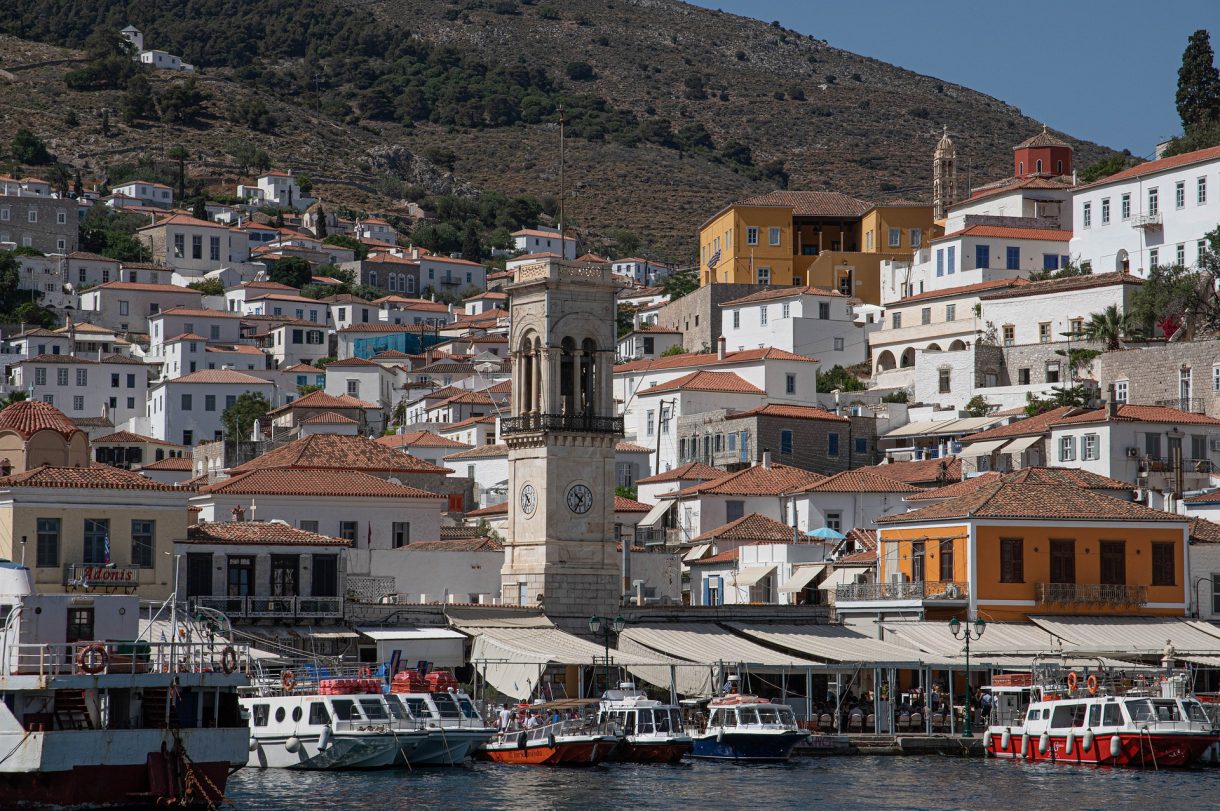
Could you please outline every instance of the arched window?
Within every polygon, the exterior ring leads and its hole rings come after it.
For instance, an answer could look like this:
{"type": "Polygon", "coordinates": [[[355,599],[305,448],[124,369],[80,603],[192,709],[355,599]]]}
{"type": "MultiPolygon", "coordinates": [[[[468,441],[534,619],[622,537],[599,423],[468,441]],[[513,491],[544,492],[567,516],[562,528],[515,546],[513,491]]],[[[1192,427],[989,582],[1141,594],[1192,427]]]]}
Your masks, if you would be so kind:
{"type": "Polygon", "coordinates": [[[601,381],[597,379],[596,371],[597,349],[595,341],[587,337],[582,343],[581,372],[583,401],[580,405],[580,411],[587,413],[595,413],[598,400],[598,391],[601,385],[601,381]]]}
{"type": "Polygon", "coordinates": [[[1024,166],[1023,161],[1022,161],[1018,163],[1018,175],[1023,175],[1024,173],[1024,166]]]}
{"type": "Polygon", "coordinates": [[[377,271],[369,271],[369,286],[377,286],[377,271]]]}
{"type": "Polygon", "coordinates": [[[1056,164],[1056,172],[1059,176],[1063,174],[1063,164],[1062,160],[1058,160],[1056,164]]]}
{"type": "Polygon", "coordinates": [[[393,292],[397,292],[397,275],[390,273],[387,278],[389,291],[393,292]]]}
{"type": "Polygon", "coordinates": [[[1036,163],[1036,170],[1039,175],[1043,172],[1043,162],[1039,159],[1036,163]]]}

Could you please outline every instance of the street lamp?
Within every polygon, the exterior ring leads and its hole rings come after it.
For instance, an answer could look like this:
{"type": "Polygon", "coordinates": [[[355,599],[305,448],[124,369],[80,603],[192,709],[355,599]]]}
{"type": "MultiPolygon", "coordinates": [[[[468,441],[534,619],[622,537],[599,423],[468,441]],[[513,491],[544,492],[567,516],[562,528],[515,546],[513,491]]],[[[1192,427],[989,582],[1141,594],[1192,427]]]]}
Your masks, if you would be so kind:
{"type": "Polygon", "coordinates": [[[589,619],[588,626],[590,631],[595,637],[600,636],[603,642],[605,655],[604,664],[604,674],[606,690],[610,689],[610,671],[609,640],[612,633],[616,635],[620,634],[625,626],[626,622],[620,615],[611,620],[594,615],[589,619]]]}
{"type": "Polygon", "coordinates": [[[972,640],[979,640],[985,631],[985,621],[981,618],[975,618],[973,631],[969,626],[964,626],[955,616],[948,624],[955,639],[964,640],[965,644],[966,682],[967,695],[965,716],[962,737],[968,738],[973,737],[970,700],[971,692],[970,645],[972,640]]]}

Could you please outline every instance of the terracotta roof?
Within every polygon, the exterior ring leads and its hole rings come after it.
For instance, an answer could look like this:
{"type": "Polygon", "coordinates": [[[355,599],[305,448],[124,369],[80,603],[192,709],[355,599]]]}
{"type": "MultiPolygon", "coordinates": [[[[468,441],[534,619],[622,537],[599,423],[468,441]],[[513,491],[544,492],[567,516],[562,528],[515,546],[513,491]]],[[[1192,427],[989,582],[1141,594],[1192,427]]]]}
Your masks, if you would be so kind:
{"type": "Polygon", "coordinates": [[[175,306],[150,315],[149,318],[158,318],[166,316],[179,316],[230,319],[242,319],[246,317],[239,313],[181,306],[175,306]]]}
{"type": "Polygon", "coordinates": [[[427,408],[429,411],[451,405],[493,405],[493,400],[486,394],[480,391],[465,390],[427,408]]]}
{"type": "Polygon", "coordinates": [[[1220,420],[1206,415],[1164,406],[1124,404],[1118,406],[1116,417],[1110,417],[1107,408],[1098,409],[1069,417],[1056,422],[1055,426],[1112,421],[1125,422],[1149,422],[1179,424],[1220,425],[1220,420]]]}
{"type": "Polygon", "coordinates": [[[909,502],[936,501],[953,498],[973,492],[981,487],[998,482],[1003,478],[1003,474],[993,471],[989,471],[982,474],[949,484],[942,487],[921,490],[906,496],[905,500],[909,502]]]}
{"type": "Polygon", "coordinates": [[[1147,521],[1187,523],[1185,517],[1154,509],[1078,487],[1060,484],[1038,484],[1010,481],[1006,479],[980,487],[970,493],[906,513],[879,517],[873,520],[880,525],[979,519],[999,519],[1052,521],[1071,520],[1116,522],[1147,521]]]}
{"type": "MultiPolygon", "coordinates": [[[[400,485],[355,469],[321,469],[273,468],[236,471],[231,477],[200,488],[200,494],[310,496],[316,498],[351,497],[396,498],[447,498],[418,488],[400,485]]],[[[337,436],[326,434],[319,434],[313,436],[337,436]]]]}
{"type": "Polygon", "coordinates": [[[183,456],[171,456],[146,464],[142,464],[139,469],[142,471],[146,470],[180,472],[189,472],[193,470],[193,463],[191,457],[183,456]]]}
{"type": "Polygon", "coordinates": [[[39,431],[50,430],[69,438],[80,431],[77,425],[53,405],[37,400],[26,400],[14,403],[0,411],[0,431],[12,431],[27,439],[39,431]]]}
{"type": "Polygon", "coordinates": [[[1005,475],[1003,481],[1024,484],[1059,484],[1093,490],[1110,490],[1131,491],[1135,487],[1130,483],[1080,469],[1035,466],[1023,468],[1005,475]]]}
{"type": "Polygon", "coordinates": [[[699,370],[678,378],[638,392],[638,396],[653,395],[682,390],[689,391],[735,393],[764,395],[765,392],[734,373],[699,370]]]}
{"type": "Polygon", "coordinates": [[[224,370],[204,369],[173,379],[164,381],[162,385],[170,383],[177,384],[230,384],[253,385],[272,385],[269,381],[244,373],[232,370],[224,370]]]}
{"type": "Polygon", "coordinates": [[[470,511],[466,513],[466,517],[488,517],[504,515],[508,514],[508,502],[500,502],[500,503],[489,505],[486,507],[470,511]]]}
{"type": "Polygon", "coordinates": [[[642,371],[654,371],[695,366],[729,365],[764,360],[791,360],[818,363],[816,358],[800,355],[772,347],[765,347],[726,353],[722,360],[716,353],[691,353],[631,361],[614,367],[614,373],[642,371]]]}
{"type": "Polygon", "coordinates": [[[1013,149],[1059,146],[1071,148],[1069,144],[1055,135],[1051,134],[1044,124],[1042,131],[1014,146],[1013,149]]]}
{"type": "Polygon", "coordinates": [[[620,440],[616,442],[615,449],[616,453],[651,453],[655,450],[650,448],[626,441],[620,440]]]}
{"type": "Polygon", "coordinates": [[[1084,189],[1126,180],[1197,163],[1209,161],[1220,158],[1220,145],[1151,161],[1145,162],[1100,179],[1092,183],[1077,187],[1077,191],[1084,189]]]}
{"type": "MultiPolygon", "coordinates": [[[[554,238],[558,239],[561,235],[560,230],[553,230],[555,231],[526,228],[512,232],[511,236],[537,236],[554,238]]],[[[568,231],[563,234],[565,241],[575,241],[575,237],[568,231]]]]}
{"type": "Polygon", "coordinates": [[[313,425],[357,425],[357,421],[337,413],[328,411],[317,414],[306,419],[302,420],[302,424],[313,425]]]}
{"type": "Polygon", "coordinates": [[[636,480],[635,485],[683,481],[687,480],[694,481],[710,481],[725,476],[725,471],[696,462],[692,462],[676,468],[636,480]]]}
{"type": "Polygon", "coordinates": [[[64,467],[42,466],[6,477],[0,478],[0,487],[28,487],[175,491],[175,485],[164,484],[130,471],[105,465],[88,467],[64,467]]]}
{"type": "Polygon", "coordinates": [[[1191,520],[1189,527],[1189,535],[1191,543],[1220,543],[1220,524],[1203,518],[1195,518],[1191,520]]]}
{"type": "Polygon", "coordinates": [[[1119,285],[1143,285],[1143,280],[1130,274],[1119,272],[1112,272],[1093,275],[1088,275],[1032,282],[1018,289],[982,296],[981,300],[995,300],[1091,289],[1119,285]]]}
{"type": "Polygon", "coordinates": [[[754,495],[767,496],[798,491],[825,478],[822,474],[782,464],[773,464],[769,467],[756,465],[738,472],[725,475],[718,479],[689,487],[678,492],[680,496],[697,495],[754,495]]]}
{"type": "Polygon", "coordinates": [[[1197,504],[1220,504],[1220,489],[1207,492],[1201,493],[1182,499],[1184,503],[1197,504]]]}
{"type": "Polygon", "coordinates": [[[824,479],[804,488],[799,492],[849,492],[872,493],[913,493],[920,492],[920,488],[905,482],[889,478],[875,471],[875,469],[862,469],[844,471],[824,479]]]}
{"type": "Polygon", "coordinates": [[[748,543],[758,542],[775,543],[792,543],[797,534],[793,528],[773,519],[755,512],[700,534],[694,538],[692,542],[721,541],[736,541],[748,543]]]}
{"type": "Polygon", "coordinates": [[[211,221],[199,219],[187,214],[174,214],[149,225],[144,226],[137,230],[144,230],[169,225],[178,225],[215,228],[227,230],[228,226],[221,225],[211,221]]]}
{"type": "Polygon", "coordinates": [[[721,303],[721,307],[777,300],[803,295],[813,295],[839,297],[846,297],[841,293],[836,291],[809,285],[811,286],[786,287],[764,290],[753,293],[737,299],[721,303]]]}
{"type": "Polygon", "coordinates": [[[614,510],[616,513],[639,512],[646,513],[651,511],[653,506],[622,496],[616,494],[614,498],[614,510]]]}
{"type": "Polygon", "coordinates": [[[850,423],[850,419],[814,406],[810,406],[781,403],[769,403],[763,406],[748,411],[731,414],[731,418],[736,418],[750,416],[766,416],[779,417],[787,419],[804,419],[850,423]]]}
{"type": "Polygon", "coordinates": [[[252,290],[255,289],[269,290],[292,291],[296,292],[297,288],[280,283],[268,280],[256,280],[252,281],[240,282],[239,287],[252,290]]]}
{"type": "Polygon", "coordinates": [[[961,460],[954,456],[920,460],[892,462],[859,469],[872,470],[889,478],[913,484],[924,484],[959,481],[962,477],[961,460]]]}
{"type": "Polygon", "coordinates": [[[371,357],[370,360],[376,360],[380,359],[384,360],[393,359],[407,359],[411,357],[410,355],[399,351],[390,349],[379,352],[371,357]]]}
{"type": "Polygon", "coordinates": [[[444,437],[426,430],[420,430],[399,434],[395,434],[380,437],[374,440],[379,444],[395,448],[422,447],[455,448],[468,448],[468,444],[444,437]]]}
{"type": "Polygon", "coordinates": [[[647,324],[632,330],[629,334],[682,334],[681,330],[663,327],[657,324],[647,324]]]}
{"type": "Polygon", "coordinates": [[[126,282],[114,281],[99,285],[86,293],[101,289],[152,292],[159,292],[193,294],[202,298],[202,292],[189,288],[168,284],[126,282]]]}
{"type": "Polygon", "coordinates": [[[180,448],[185,446],[148,436],[138,434],[128,431],[120,430],[92,440],[91,445],[108,444],[130,444],[141,443],[180,448]]]}
{"type": "Polygon", "coordinates": [[[409,474],[448,474],[449,470],[362,437],[322,433],[297,439],[234,468],[231,472],[276,468],[354,470],[409,474]]]}
{"type": "Polygon", "coordinates": [[[352,546],[352,541],[322,535],[295,528],[278,521],[231,521],[227,522],[208,522],[188,526],[186,543],[200,544],[300,545],[319,546],[352,546]]]}
{"type": "Polygon", "coordinates": [[[935,242],[962,236],[989,237],[1005,239],[1021,239],[1066,242],[1070,241],[1074,232],[1070,230],[987,225],[976,225],[932,239],[935,242]]]}
{"type": "Polygon", "coordinates": [[[508,452],[508,446],[501,443],[499,444],[493,444],[477,446],[445,456],[444,461],[458,460],[477,459],[507,458],[508,452]]]}
{"type": "Polygon", "coordinates": [[[999,290],[1030,285],[1028,279],[1018,278],[994,280],[956,287],[929,291],[906,297],[894,303],[894,306],[915,302],[959,295],[966,295],[993,290],[999,290]]]}
{"type": "Polygon", "coordinates": [[[717,554],[689,562],[688,566],[703,565],[716,565],[736,561],[740,555],[740,547],[735,546],[731,549],[717,554]]]}
{"type": "Polygon", "coordinates": [[[873,204],[835,192],[811,191],[774,191],[769,193],[738,201],[734,206],[760,206],[789,207],[793,209],[793,217],[858,217],[864,214],[873,204]]]}
{"type": "Polygon", "coordinates": [[[973,188],[968,199],[957,203],[954,207],[967,203],[971,203],[985,197],[1022,189],[1045,190],[1058,190],[1071,191],[1072,183],[1070,176],[1058,177],[1030,176],[1032,177],[1009,177],[973,188]]]}
{"type": "Polygon", "coordinates": [[[431,333],[434,328],[431,324],[417,324],[357,323],[339,329],[338,332],[343,333],[351,332],[356,333],[364,332],[375,333],[407,333],[411,332],[420,333],[431,333]]]}
{"type": "Polygon", "coordinates": [[[878,551],[877,534],[876,529],[854,528],[847,532],[845,539],[839,544],[843,548],[849,540],[855,545],[851,548],[859,547],[859,551],[841,556],[835,563],[835,567],[848,566],[868,566],[876,564],[878,551]]]}
{"type": "Polygon", "coordinates": [[[1081,412],[1082,409],[1071,406],[1061,406],[1031,417],[1027,417],[1001,426],[961,437],[961,443],[969,443],[1016,437],[1039,435],[1047,433],[1052,425],[1062,419],[1081,412]]]}
{"type": "Polygon", "coordinates": [[[300,409],[377,409],[379,406],[345,394],[337,396],[329,394],[322,390],[315,390],[291,402],[272,410],[270,414],[277,414],[300,409]]]}
{"type": "Polygon", "coordinates": [[[481,424],[494,425],[496,422],[496,417],[492,415],[487,415],[483,416],[472,416],[451,424],[443,428],[439,429],[442,433],[447,433],[462,429],[475,424],[481,424]]]}
{"type": "Polygon", "coordinates": [[[428,552],[502,552],[504,547],[502,543],[490,537],[470,538],[434,541],[414,542],[403,548],[417,551],[428,552]]]}

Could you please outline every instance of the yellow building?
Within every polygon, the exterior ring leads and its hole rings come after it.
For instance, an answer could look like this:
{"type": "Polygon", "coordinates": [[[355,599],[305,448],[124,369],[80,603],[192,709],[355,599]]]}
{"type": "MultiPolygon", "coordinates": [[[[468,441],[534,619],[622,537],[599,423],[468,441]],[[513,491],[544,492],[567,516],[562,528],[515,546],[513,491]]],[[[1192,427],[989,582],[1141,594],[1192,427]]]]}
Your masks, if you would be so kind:
{"type": "Polygon", "coordinates": [[[1014,621],[1026,620],[1031,615],[1088,615],[1185,616],[1188,606],[1189,561],[1187,546],[1189,519],[1043,477],[1022,476],[1024,471],[975,487],[972,492],[906,513],[878,518],[878,583],[853,587],[849,600],[837,599],[836,610],[843,614],[898,616],[934,620],[955,616],[1014,621]]]}
{"type": "Polygon", "coordinates": [[[813,285],[839,291],[869,303],[880,304],[879,264],[886,259],[905,259],[941,232],[932,222],[932,206],[908,204],[876,205],[834,192],[778,191],[730,204],[706,221],[700,228],[700,285],[719,283],[757,284],[774,286],[813,285]]]}
{"type": "Polygon", "coordinates": [[[164,599],[172,591],[174,543],[187,537],[187,490],[156,482],[132,472],[107,466],[87,467],[42,467],[0,478],[0,557],[23,562],[32,570],[36,588],[45,593],[80,591],[134,593],[149,599],[164,599]]]}

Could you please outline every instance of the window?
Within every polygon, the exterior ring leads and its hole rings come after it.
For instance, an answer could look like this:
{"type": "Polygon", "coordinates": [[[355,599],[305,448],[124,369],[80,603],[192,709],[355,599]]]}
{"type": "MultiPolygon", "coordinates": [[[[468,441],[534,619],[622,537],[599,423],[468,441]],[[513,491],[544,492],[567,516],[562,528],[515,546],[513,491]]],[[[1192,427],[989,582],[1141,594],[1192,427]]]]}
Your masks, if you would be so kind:
{"type": "Polygon", "coordinates": [[[109,525],[109,519],[84,519],[84,537],[83,562],[87,564],[104,565],[110,562],[109,525]]]}
{"type": "Polygon", "coordinates": [[[1093,433],[1083,435],[1082,439],[1081,454],[1082,461],[1095,461],[1099,459],[1099,434],[1093,433]]]}
{"type": "Polygon", "coordinates": [[[829,302],[818,302],[818,318],[821,320],[829,320],[831,316],[831,306],[829,302]]]}
{"type": "Polygon", "coordinates": [[[131,558],[132,565],[144,568],[154,568],[154,552],[155,522],[147,520],[132,520],[131,525],[131,539],[132,543],[131,558]]]}
{"type": "Polygon", "coordinates": [[[902,327],[902,312],[896,312],[891,314],[891,321],[893,329],[898,329],[902,327]]]}
{"type": "MultiPolygon", "coordinates": [[[[1115,401],[1118,403],[1128,403],[1128,398],[1129,382],[1125,380],[1115,381],[1115,401]]],[[[1220,378],[1218,378],[1218,385],[1220,385],[1220,378]]]]}
{"type": "Polygon", "coordinates": [[[38,518],[36,522],[36,566],[41,567],[55,568],[59,566],[59,555],[61,531],[61,518],[38,518]]]}
{"type": "Polygon", "coordinates": [[[339,597],[339,576],[338,555],[332,554],[314,554],[311,561],[312,571],[311,595],[315,597],[339,597]]]}
{"type": "Polygon", "coordinates": [[[1204,262],[1209,252],[1208,242],[1205,238],[1197,241],[1196,246],[1197,262],[1200,266],[1204,262]]]}
{"type": "Polygon", "coordinates": [[[655,432],[655,410],[650,409],[646,411],[646,435],[653,436],[655,432]]]}
{"type": "Polygon", "coordinates": [[[901,228],[888,228],[888,245],[892,248],[896,248],[901,246],[901,228]]]}
{"type": "Polygon", "coordinates": [[[845,339],[842,337],[833,337],[833,350],[839,352],[844,351],[845,347],[845,339]]]}
{"type": "Polygon", "coordinates": [[[746,228],[746,241],[747,245],[753,246],[758,244],[759,236],[759,228],[751,226],[746,228]]]}
{"type": "Polygon", "coordinates": [[[921,324],[926,325],[931,323],[931,307],[925,307],[921,309],[921,324]]]}
{"type": "Polygon", "coordinates": [[[1006,248],[1006,269],[1011,270],[1015,270],[1020,268],[1020,247],[1010,246],[1006,248]]]}
{"type": "Polygon", "coordinates": [[[839,434],[836,432],[828,432],[827,437],[827,456],[838,457],[839,455],[839,434]]]}
{"type": "Polygon", "coordinates": [[[917,228],[909,229],[909,235],[910,247],[915,248],[921,247],[922,243],[922,231],[917,228]]]}
{"type": "Polygon", "coordinates": [[[1002,337],[1004,346],[1012,346],[1015,342],[1015,325],[1009,324],[1002,325],[1002,337]]]}
{"type": "Polygon", "coordinates": [[[181,394],[181,410],[186,411],[192,410],[192,394],[181,394]]]}
{"type": "Polygon", "coordinates": [[[126,387],[130,389],[131,388],[135,388],[136,384],[135,383],[136,376],[134,373],[126,374],[126,387]]]}
{"type": "Polygon", "coordinates": [[[1060,382],[1060,363],[1057,361],[1052,361],[1046,363],[1046,371],[1045,375],[1047,383],[1056,383],[1060,382]]]}
{"type": "Polygon", "coordinates": [[[1050,573],[1050,583],[1072,584],[1076,582],[1075,571],[1074,540],[1050,540],[1049,547],[1050,573]]]}
{"type": "Polygon", "coordinates": [[[951,245],[947,248],[946,257],[946,274],[951,275],[955,273],[956,267],[956,246],[951,245]]]}
{"type": "Polygon", "coordinates": [[[35,209],[30,209],[27,215],[27,219],[29,223],[38,223],[38,211],[35,209]]]}
{"type": "Polygon", "coordinates": [[[981,269],[988,269],[990,266],[990,256],[989,245],[980,244],[975,246],[976,248],[975,267],[981,269]]]}
{"type": "Polygon", "coordinates": [[[945,321],[950,322],[956,320],[956,304],[947,304],[945,310],[945,321]]]}
{"type": "Polygon", "coordinates": [[[36,386],[45,386],[47,380],[46,367],[35,367],[34,374],[36,386]]]}
{"type": "Polygon", "coordinates": [[[209,257],[211,261],[220,261],[220,238],[214,236],[209,238],[209,257]]]}
{"type": "Polygon", "coordinates": [[[346,381],[346,388],[348,396],[358,397],[359,391],[359,381],[356,379],[350,379],[346,381]]]}
{"type": "Polygon", "coordinates": [[[66,641],[70,643],[93,640],[95,638],[94,631],[94,607],[88,607],[74,608],[68,610],[67,618],[66,641]]]}
{"type": "Polygon", "coordinates": [[[771,282],[771,272],[769,267],[761,267],[757,269],[757,283],[760,285],[769,285],[771,282]]]}
{"type": "Polygon", "coordinates": [[[298,522],[300,529],[307,532],[318,533],[319,529],[319,522],[316,520],[302,520],[298,522]]]}
{"type": "Polygon", "coordinates": [[[1084,202],[1082,208],[1082,228],[1091,228],[1091,202],[1084,202]]]}
{"type": "Polygon", "coordinates": [[[1181,209],[1185,207],[1185,181],[1177,181],[1175,185],[1175,209],[1181,209]]]}
{"type": "Polygon", "coordinates": [[[1103,198],[1101,201],[1100,216],[1102,225],[1107,225],[1110,221],[1110,198],[1103,198]]]}
{"type": "Polygon", "coordinates": [[[1000,540],[1000,582],[1007,583],[1019,583],[1024,582],[1023,560],[1023,539],[1006,538],[1000,540]]]}
{"type": "Polygon", "coordinates": [[[768,325],[768,309],[767,305],[762,305],[759,309],[759,321],[760,325],[768,325]]]}
{"type": "Polygon", "coordinates": [[[57,368],[57,385],[62,386],[69,386],[69,369],[65,367],[57,368]]]}
{"type": "Polygon", "coordinates": [[[186,558],[186,597],[213,596],[213,582],[212,577],[213,555],[209,553],[187,553],[186,558]]]}
{"type": "Polygon", "coordinates": [[[1212,384],[1213,392],[1220,392],[1220,364],[1212,366],[1212,384]]]}
{"type": "Polygon", "coordinates": [[[75,379],[75,385],[79,387],[87,386],[87,369],[80,368],[76,370],[75,379]]]}
{"type": "Polygon", "coordinates": [[[790,430],[782,430],[780,438],[780,453],[783,455],[791,455],[793,452],[793,432],[790,430]]]}
{"type": "Polygon", "coordinates": [[[1147,213],[1151,216],[1156,216],[1159,212],[1159,190],[1156,188],[1152,188],[1148,190],[1147,197],[1148,202],[1147,207],[1147,213]]]}
{"type": "Polygon", "coordinates": [[[73,411],[83,411],[85,408],[84,397],[81,395],[73,395],[73,411]]]}
{"type": "Polygon", "coordinates": [[[1145,433],[1145,452],[1147,456],[1157,459],[1161,458],[1161,437],[1158,433],[1145,433]]]}
{"type": "Polygon", "coordinates": [[[393,548],[401,548],[410,544],[410,522],[392,522],[392,542],[393,548]]]}
{"type": "Polygon", "coordinates": [[[771,227],[768,229],[769,237],[769,245],[774,246],[780,246],[781,230],[779,227],[771,227]]]}
{"type": "Polygon", "coordinates": [[[938,372],[939,393],[951,393],[951,370],[948,368],[940,368],[938,372]]]}
{"type": "Polygon", "coordinates": [[[216,411],[216,395],[205,395],[205,411],[210,412],[216,411]]]}
{"type": "Polygon", "coordinates": [[[936,276],[939,277],[944,275],[944,249],[937,249],[936,254],[936,276]]]}
{"type": "Polygon", "coordinates": [[[1059,461],[1074,461],[1076,458],[1076,449],[1075,436],[1069,436],[1060,437],[1059,444],[1059,461]]]}
{"type": "Polygon", "coordinates": [[[193,445],[193,430],[184,430],[182,433],[182,444],[189,447],[193,445]]]}
{"type": "Polygon", "coordinates": [[[192,259],[201,260],[203,253],[203,244],[201,235],[192,235],[192,259]]]}
{"type": "Polygon", "coordinates": [[[1031,379],[1031,372],[1030,368],[1027,367],[1018,369],[1018,385],[1030,385],[1031,379]]]}
{"type": "Polygon", "coordinates": [[[358,522],[354,521],[339,521],[339,537],[354,542],[358,541],[358,522]]]}
{"type": "Polygon", "coordinates": [[[1171,542],[1153,542],[1151,546],[1152,556],[1152,578],[1151,585],[1156,586],[1172,586],[1176,584],[1175,544],[1171,542]]]}
{"type": "Polygon", "coordinates": [[[1149,263],[1151,268],[1159,267],[1159,249],[1155,248],[1149,249],[1149,263]]]}
{"type": "Polygon", "coordinates": [[[1126,581],[1125,572],[1125,541],[1100,541],[1099,561],[1100,569],[1100,583],[1106,585],[1124,585],[1126,581]]]}
{"type": "Polygon", "coordinates": [[[944,541],[939,544],[939,558],[938,562],[939,574],[939,580],[942,582],[951,582],[955,580],[954,563],[954,548],[953,541],[944,541]]]}
{"type": "Polygon", "coordinates": [[[1196,201],[1197,205],[1204,205],[1207,201],[1207,177],[1200,177],[1197,179],[1196,190],[1196,201]]]}
{"type": "Polygon", "coordinates": [[[271,595],[275,597],[294,597],[299,595],[299,555],[276,555],[272,554],[270,558],[271,570],[271,595]]]}
{"type": "Polygon", "coordinates": [[[796,373],[787,373],[785,377],[786,394],[792,395],[796,394],[796,373]]]}
{"type": "Polygon", "coordinates": [[[726,523],[740,519],[744,514],[744,501],[740,500],[727,500],[725,503],[726,517],[726,523]]]}
{"type": "Polygon", "coordinates": [[[740,310],[734,310],[732,314],[732,327],[735,329],[740,329],[740,310]]]}

